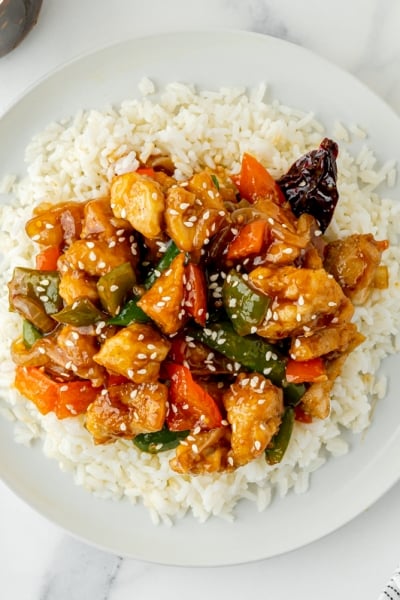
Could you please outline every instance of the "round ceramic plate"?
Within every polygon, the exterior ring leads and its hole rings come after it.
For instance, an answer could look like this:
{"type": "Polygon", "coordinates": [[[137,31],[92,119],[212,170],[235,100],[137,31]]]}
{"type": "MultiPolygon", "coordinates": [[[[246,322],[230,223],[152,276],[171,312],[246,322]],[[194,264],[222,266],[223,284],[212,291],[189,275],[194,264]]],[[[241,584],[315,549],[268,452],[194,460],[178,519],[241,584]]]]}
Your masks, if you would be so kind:
{"type": "MultiPolygon", "coordinates": [[[[222,565],[246,562],[269,557],[300,547],[333,531],[366,509],[396,482],[400,473],[400,406],[396,391],[400,386],[400,373],[396,356],[386,361],[383,369],[390,377],[389,393],[375,412],[372,426],[361,439],[356,439],[349,454],[341,458],[332,459],[313,476],[309,491],[302,495],[289,494],[285,499],[276,499],[264,513],[258,513],[253,503],[241,502],[234,524],[213,518],[202,525],[189,516],[171,528],[153,525],[144,508],[122,501],[106,501],[97,499],[74,484],[70,475],[61,472],[54,461],[45,458],[39,447],[27,448],[13,442],[11,423],[0,420],[0,472],[3,479],[16,493],[44,516],[79,538],[120,555],[172,565],[222,565]]],[[[269,82],[272,94],[291,106],[313,112],[329,128],[337,119],[346,124],[356,123],[369,131],[371,144],[381,161],[397,156],[400,134],[400,120],[385,104],[351,76],[302,48],[271,37],[241,32],[197,33],[172,34],[133,40],[103,49],[65,66],[34,87],[9,110],[0,121],[0,139],[5,141],[0,148],[0,164],[3,172],[24,172],[23,151],[30,138],[50,121],[70,115],[82,108],[102,107],[137,94],[137,85],[144,75],[161,85],[177,80],[212,89],[225,85],[253,86],[261,81],[269,82]]]]}

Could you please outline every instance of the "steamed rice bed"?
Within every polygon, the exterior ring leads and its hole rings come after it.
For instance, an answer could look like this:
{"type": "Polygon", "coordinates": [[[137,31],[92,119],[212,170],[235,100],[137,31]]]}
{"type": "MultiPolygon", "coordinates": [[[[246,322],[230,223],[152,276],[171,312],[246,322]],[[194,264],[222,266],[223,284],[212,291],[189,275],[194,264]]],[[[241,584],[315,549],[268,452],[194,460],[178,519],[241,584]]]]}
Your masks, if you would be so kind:
{"type": "MultiPolygon", "coordinates": [[[[233,472],[211,475],[189,476],[176,474],[168,467],[173,451],[153,455],[140,452],[129,440],[119,440],[111,444],[95,446],[80,417],[58,421],[52,412],[43,417],[31,402],[25,400],[12,387],[14,368],[9,352],[10,342],[20,334],[20,318],[8,312],[7,282],[15,265],[32,267],[33,245],[23,231],[34,204],[45,201],[84,200],[107,195],[113,175],[133,170],[154,154],[170,155],[176,167],[175,177],[182,179],[207,166],[223,165],[233,173],[239,171],[243,152],[254,154],[277,179],[298,157],[318,145],[327,132],[313,116],[264,99],[266,87],[262,85],[248,93],[242,89],[197,92],[193,87],[175,83],[169,85],[155,98],[153,83],[146,79],[140,85],[142,99],[124,101],[118,108],[84,111],[65,121],[51,124],[33,139],[26,150],[28,176],[20,182],[10,174],[3,178],[0,191],[8,194],[10,202],[1,208],[3,258],[1,272],[0,386],[1,390],[0,410],[15,421],[15,439],[26,445],[41,439],[45,455],[56,459],[63,470],[72,472],[75,483],[103,498],[127,498],[134,503],[140,500],[149,509],[153,521],[170,523],[190,510],[200,522],[212,515],[233,519],[235,505],[242,497],[254,501],[258,510],[266,509],[274,494],[283,496],[292,488],[297,494],[307,490],[311,473],[324,464],[330,455],[339,456],[349,452],[346,430],[359,434],[368,427],[376,401],[385,397],[386,381],[378,372],[382,358],[399,350],[399,276],[400,252],[398,246],[400,204],[379,196],[376,190],[381,184],[393,185],[395,179],[394,162],[381,166],[364,142],[356,157],[345,148],[353,136],[360,140],[366,135],[357,126],[346,128],[338,122],[331,134],[339,144],[338,173],[339,204],[326,235],[331,238],[356,233],[371,233],[378,239],[388,239],[391,245],[382,258],[388,268],[390,280],[388,290],[373,292],[365,305],[357,308],[354,321],[367,340],[351,353],[334,387],[329,419],[308,424],[296,422],[288,450],[280,464],[269,467],[262,457],[233,472]]],[[[381,401],[376,410],[385,410],[381,401]]]]}

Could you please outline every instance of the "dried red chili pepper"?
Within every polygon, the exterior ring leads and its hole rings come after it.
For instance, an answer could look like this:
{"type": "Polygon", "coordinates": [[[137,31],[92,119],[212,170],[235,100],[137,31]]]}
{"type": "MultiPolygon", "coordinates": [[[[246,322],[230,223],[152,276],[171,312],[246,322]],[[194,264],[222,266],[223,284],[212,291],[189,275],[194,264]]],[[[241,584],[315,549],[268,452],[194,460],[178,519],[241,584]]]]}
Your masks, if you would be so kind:
{"type": "Polygon", "coordinates": [[[288,172],[277,181],[285,197],[290,204],[294,214],[297,218],[303,213],[311,214],[318,222],[322,233],[326,230],[332,218],[338,199],[338,193],[336,185],[337,173],[336,159],[338,154],[338,144],[325,137],[317,150],[313,150],[299,158],[290,168],[288,172]]]}

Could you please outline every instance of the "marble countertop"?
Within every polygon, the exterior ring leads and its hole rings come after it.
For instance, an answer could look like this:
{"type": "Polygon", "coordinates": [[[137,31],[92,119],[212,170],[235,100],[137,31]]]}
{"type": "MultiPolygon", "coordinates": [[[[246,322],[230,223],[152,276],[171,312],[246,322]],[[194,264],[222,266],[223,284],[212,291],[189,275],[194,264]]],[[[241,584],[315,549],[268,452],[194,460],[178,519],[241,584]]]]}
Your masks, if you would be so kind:
{"type": "MultiPolygon", "coordinates": [[[[251,591],[255,594],[279,600],[321,598],[325,600],[378,598],[387,580],[400,561],[400,483],[367,511],[339,530],[301,549],[268,560],[241,566],[196,569],[159,566],[113,556],[74,539],[33,511],[0,483],[0,582],[2,597],[13,600],[127,600],[134,596],[146,599],[161,597],[166,600],[189,594],[192,599],[222,597],[241,598],[251,591]]],[[[291,0],[147,0],[143,3],[132,0],[68,0],[44,0],[39,22],[33,31],[17,49],[0,60],[0,114],[27,88],[63,62],[100,46],[139,35],[189,29],[240,29],[260,32],[285,39],[310,49],[358,77],[400,114],[400,3],[396,0],[305,0],[298,2],[291,0]]]]}

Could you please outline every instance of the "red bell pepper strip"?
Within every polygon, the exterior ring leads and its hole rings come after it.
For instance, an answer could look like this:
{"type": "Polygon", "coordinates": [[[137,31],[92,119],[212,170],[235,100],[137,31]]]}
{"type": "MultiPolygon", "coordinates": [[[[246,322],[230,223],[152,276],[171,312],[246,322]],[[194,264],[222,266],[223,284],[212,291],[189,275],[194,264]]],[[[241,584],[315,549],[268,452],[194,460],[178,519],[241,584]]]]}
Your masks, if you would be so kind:
{"type": "Polygon", "coordinates": [[[206,323],[207,307],[207,297],[205,275],[199,266],[191,262],[189,262],[185,267],[185,275],[186,279],[185,290],[184,304],[186,312],[195,320],[195,322],[204,327],[206,323]]]}
{"type": "Polygon", "coordinates": [[[238,189],[240,196],[250,202],[254,202],[258,198],[268,198],[279,204],[285,203],[285,198],[277,183],[266,169],[255,157],[248,153],[244,153],[242,159],[240,174],[231,176],[231,177],[238,189]]]}
{"type": "Polygon", "coordinates": [[[312,383],[318,381],[326,380],[326,373],[324,363],[320,357],[304,361],[289,360],[286,365],[286,378],[289,383],[300,383],[307,382],[312,383]]]}
{"type": "Polygon", "coordinates": [[[301,422],[306,423],[308,424],[312,422],[312,416],[306,412],[304,410],[301,404],[300,404],[294,407],[294,414],[295,420],[301,422]]]}
{"type": "Polygon", "coordinates": [[[15,386],[22,395],[33,402],[42,414],[46,414],[53,411],[59,419],[73,416],[84,413],[91,402],[93,402],[99,391],[99,389],[94,388],[89,381],[80,380],[69,382],[59,382],[55,381],[47,375],[42,368],[32,367],[16,366],[15,386]]]}
{"type": "Polygon", "coordinates": [[[37,254],[36,259],[36,269],[43,271],[57,271],[57,261],[61,254],[60,250],[58,246],[49,246],[37,254]]]}
{"type": "Polygon", "coordinates": [[[266,240],[266,220],[259,219],[246,224],[242,227],[237,235],[229,244],[227,254],[227,258],[231,260],[243,258],[260,253],[266,240]]]}
{"type": "Polygon", "coordinates": [[[183,365],[172,363],[165,365],[170,380],[169,395],[169,401],[170,407],[167,416],[167,425],[169,430],[174,431],[178,431],[191,430],[198,426],[203,429],[213,429],[221,426],[222,422],[222,416],[216,403],[212,397],[196,382],[195,382],[189,369],[183,365]]]}
{"type": "Polygon", "coordinates": [[[155,172],[153,168],[149,167],[139,167],[136,171],[138,174],[150,177],[154,177],[155,176],[155,172]]]}

